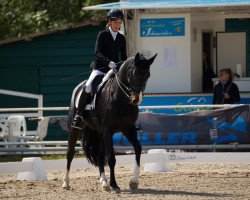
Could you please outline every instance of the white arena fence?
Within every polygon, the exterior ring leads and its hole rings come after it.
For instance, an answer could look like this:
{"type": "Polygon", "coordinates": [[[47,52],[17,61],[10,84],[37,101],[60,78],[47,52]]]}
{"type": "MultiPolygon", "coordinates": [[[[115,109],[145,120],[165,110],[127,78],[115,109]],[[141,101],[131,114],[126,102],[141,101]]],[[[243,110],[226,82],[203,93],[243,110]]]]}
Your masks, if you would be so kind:
{"type": "MultiPolygon", "coordinates": [[[[139,109],[142,110],[146,111],[149,110],[164,109],[168,109],[187,108],[194,108],[198,109],[213,108],[231,108],[243,105],[245,104],[222,104],[220,105],[173,105],[163,106],[165,105],[157,106],[139,106],[139,109]]],[[[23,112],[42,111],[68,111],[69,109],[69,107],[39,107],[37,108],[2,108],[0,109],[0,113],[8,113],[12,112],[14,113],[19,112],[23,112]]]]}
{"type": "MultiPolygon", "coordinates": [[[[0,89],[0,94],[13,96],[18,97],[22,97],[30,99],[37,99],[38,103],[38,107],[41,108],[43,107],[43,95],[39,95],[30,93],[22,92],[7,90],[0,89]]],[[[26,113],[26,116],[40,117],[43,116],[43,112],[42,110],[38,111],[39,110],[34,110],[38,112],[36,113],[26,113]]],[[[2,115],[0,111],[0,116],[2,115]]]]}
{"type": "MultiPolygon", "coordinates": [[[[36,141],[14,142],[10,142],[6,141],[4,142],[0,142],[0,154],[29,154],[33,153],[38,154],[42,154],[50,152],[53,153],[58,152],[65,153],[67,149],[67,141],[36,141]]],[[[167,145],[161,146],[143,146],[143,150],[153,149],[157,148],[172,149],[213,149],[213,150],[220,149],[250,149],[250,145],[232,144],[227,145],[173,145],[165,146],[167,145]]],[[[206,108],[231,108],[242,105],[244,104],[235,104],[231,105],[227,104],[221,105],[179,105],[157,106],[140,106],[139,109],[145,111],[161,109],[189,108],[196,108],[197,110],[201,109],[202,110],[206,110],[206,108]]],[[[4,108],[0,109],[0,113],[15,113],[22,114],[26,112],[32,112],[55,111],[68,111],[70,107],[39,107],[37,108],[4,108]]],[[[118,151],[121,150],[123,151],[126,150],[132,150],[132,147],[122,146],[118,146],[114,148],[118,151]]],[[[76,151],[82,151],[80,144],[79,142],[77,148],[76,146],[76,151]]]]}
{"type": "MultiPolygon", "coordinates": [[[[32,142],[26,141],[28,142],[0,142],[0,155],[15,154],[49,154],[47,153],[56,154],[62,154],[66,153],[68,144],[67,141],[54,141],[32,142]]],[[[174,150],[206,150],[210,149],[214,151],[221,149],[228,150],[239,150],[250,149],[250,145],[246,144],[216,144],[214,145],[162,145],[142,146],[142,150],[145,151],[152,149],[156,149],[161,148],[159,149],[174,150]]],[[[115,151],[119,153],[119,152],[123,153],[125,152],[129,153],[134,151],[132,150],[134,150],[132,146],[114,146],[115,151]]],[[[79,152],[83,151],[81,145],[80,140],[79,142],[78,140],[76,148],[75,146],[75,151],[79,153],[79,152]]]]}
{"type": "MultiPolygon", "coordinates": [[[[148,154],[142,154],[141,159],[141,165],[145,164],[144,169],[145,172],[162,172],[171,171],[170,163],[210,163],[250,163],[250,153],[194,153],[172,152],[167,152],[163,149],[156,149],[148,151],[148,154]]],[[[43,160],[39,157],[31,157],[29,158],[24,158],[22,162],[18,162],[0,163],[0,174],[9,174],[18,173],[17,180],[47,180],[47,171],[52,170],[66,170],[66,159],[56,160],[43,160]]],[[[84,158],[77,158],[72,161],[71,169],[83,169],[95,167],[84,158]]],[[[116,162],[117,166],[128,165],[134,164],[135,160],[135,155],[123,155],[121,156],[116,156],[116,162]]]]}

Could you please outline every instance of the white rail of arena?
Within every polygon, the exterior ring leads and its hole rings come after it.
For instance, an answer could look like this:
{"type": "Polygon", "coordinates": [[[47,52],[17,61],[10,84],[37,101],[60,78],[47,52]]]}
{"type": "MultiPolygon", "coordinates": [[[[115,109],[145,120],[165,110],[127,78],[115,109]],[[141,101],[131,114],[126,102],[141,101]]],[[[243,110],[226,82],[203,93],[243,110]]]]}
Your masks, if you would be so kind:
{"type": "MultiPolygon", "coordinates": [[[[38,101],[38,108],[42,108],[43,106],[43,95],[39,95],[30,93],[21,92],[8,90],[0,89],[0,94],[14,96],[28,98],[33,99],[37,99],[38,101]]],[[[31,116],[35,117],[39,117],[43,116],[43,110],[34,110],[39,112],[37,113],[29,113],[28,116],[26,112],[26,116],[33,117],[31,116]]],[[[30,111],[32,111],[31,109],[30,111]]]]}
{"type": "MultiPolygon", "coordinates": [[[[180,105],[156,106],[139,106],[139,109],[142,110],[146,110],[163,109],[167,109],[184,108],[195,108],[199,109],[210,108],[230,108],[243,105],[245,104],[222,104],[220,105],[180,105]]],[[[36,108],[4,108],[0,109],[0,113],[9,112],[20,112],[39,111],[68,111],[69,109],[69,107],[40,107],[36,108]]]]}
{"type": "MultiPolygon", "coordinates": [[[[65,153],[67,150],[67,141],[45,141],[43,142],[0,142],[0,146],[5,146],[4,147],[0,147],[0,155],[13,154],[48,154],[48,152],[57,153],[65,153]],[[11,146],[16,146],[19,145],[19,147],[13,147],[11,146]]],[[[142,146],[143,151],[149,150],[152,149],[159,149],[178,150],[182,149],[183,150],[195,150],[193,149],[200,150],[204,149],[202,150],[210,149],[216,151],[214,150],[221,149],[239,149],[237,150],[244,149],[250,149],[250,145],[248,144],[226,144],[224,145],[156,145],[152,146],[148,145],[146,146],[142,146]]],[[[120,152],[133,151],[133,147],[131,146],[114,146],[115,151],[120,152]]],[[[75,148],[76,152],[78,152],[83,151],[79,140],[75,148]]]]}

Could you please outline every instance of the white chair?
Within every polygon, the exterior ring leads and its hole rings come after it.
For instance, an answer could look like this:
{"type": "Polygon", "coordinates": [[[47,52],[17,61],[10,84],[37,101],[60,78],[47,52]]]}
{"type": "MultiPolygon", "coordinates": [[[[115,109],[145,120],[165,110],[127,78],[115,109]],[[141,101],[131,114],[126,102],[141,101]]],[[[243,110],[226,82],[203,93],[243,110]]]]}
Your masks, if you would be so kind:
{"type": "Polygon", "coordinates": [[[47,132],[47,128],[46,131],[45,135],[39,136],[41,131],[38,131],[41,129],[39,128],[42,124],[42,127],[44,123],[45,122],[41,123],[43,120],[43,118],[41,118],[41,122],[38,122],[38,126],[37,131],[27,131],[26,122],[25,117],[21,115],[12,115],[14,116],[9,116],[4,125],[4,130],[8,132],[8,142],[16,142],[35,141],[41,140],[46,136],[47,132]]]}
{"type": "Polygon", "coordinates": [[[5,124],[6,118],[5,120],[0,122],[0,140],[4,142],[7,142],[8,140],[8,130],[9,132],[8,128],[5,124]]]}
{"type": "Polygon", "coordinates": [[[49,117],[40,117],[35,119],[41,120],[38,123],[37,130],[35,131],[26,131],[25,135],[23,136],[32,136],[36,138],[36,141],[41,141],[46,137],[48,128],[49,121],[49,117]]]}
{"type": "Polygon", "coordinates": [[[16,142],[20,141],[21,138],[24,134],[25,136],[26,128],[26,124],[25,117],[21,115],[13,115],[8,117],[4,124],[3,129],[6,132],[4,133],[8,132],[8,136],[7,138],[8,142],[16,142]]]}

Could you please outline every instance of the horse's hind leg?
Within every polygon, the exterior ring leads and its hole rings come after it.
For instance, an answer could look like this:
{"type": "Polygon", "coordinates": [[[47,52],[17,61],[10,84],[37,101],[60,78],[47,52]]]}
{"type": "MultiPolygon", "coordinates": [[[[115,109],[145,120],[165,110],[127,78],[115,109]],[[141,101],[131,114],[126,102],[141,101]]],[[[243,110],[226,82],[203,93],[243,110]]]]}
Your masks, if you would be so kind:
{"type": "Polygon", "coordinates": [[[75,154],[75,148],[77,141],[78,138],[80,133],[80,130],[75,130],[77,132],[73,132],[74,130],[71,130],[69,133],[68,145],[67,152],[67,169],[65,174],[63,178],[63,186],[61,187],[68,189],[69,187],[69,174],[71,163],[75,154]]]}
{"type": "Polygon", "coordinates": [[[142,148],[137,138],[137,134],[135,126],[133,127],[131,127],[131,128],[127,134],[125,134],[125,135],[130,143],[132,144],[134,148],[136,161],[134,165],[133,171],[133,175],[134,175],[131,179],[129,185],[131,187],[129,188],[133,190],[138,188],[139,182],[140,168],[140,164],[141,152],[142,148]]]}
{"type": "Polygon", "coordinates": [[[104,191],[109,191],[110,189],[110,187],[108,183],[107,184],[107,179],[105,175],[105,169],[104,171],[105,161],[105,146],[102,139],[100,141],[100,146],[98,156],[98,162],[100,177],[100,182],[101,186],[104,191]]]}

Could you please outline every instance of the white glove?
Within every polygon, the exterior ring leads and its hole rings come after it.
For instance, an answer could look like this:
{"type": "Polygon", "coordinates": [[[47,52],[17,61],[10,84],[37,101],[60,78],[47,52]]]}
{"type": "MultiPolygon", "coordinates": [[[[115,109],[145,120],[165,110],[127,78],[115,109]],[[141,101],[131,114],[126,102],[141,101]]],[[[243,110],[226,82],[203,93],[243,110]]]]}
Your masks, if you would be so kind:
{"type": "Polygon", "coordinates": [[[108,64],[109,68],[114,69],[117,67],[115,63],[112,61],[110,61],[109,66],[108,64]]]}

